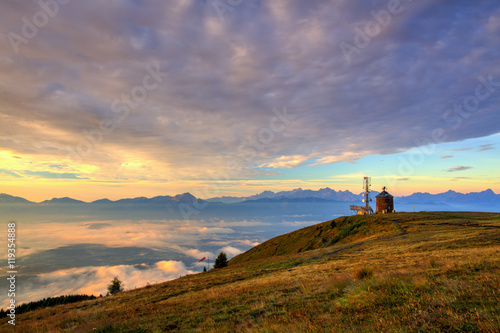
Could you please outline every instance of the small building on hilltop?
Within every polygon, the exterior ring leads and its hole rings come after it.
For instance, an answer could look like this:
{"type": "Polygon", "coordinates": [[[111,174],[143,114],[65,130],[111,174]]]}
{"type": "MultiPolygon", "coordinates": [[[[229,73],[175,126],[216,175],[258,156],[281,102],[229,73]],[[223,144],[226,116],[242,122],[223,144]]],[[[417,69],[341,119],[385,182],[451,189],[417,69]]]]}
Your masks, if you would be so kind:
{"type": "Polygon", "coordinates": [[[376,213],[380,213],[382,214],[389,213],[393,213],[394,211],[394,197],[386,191],[386,187],[383,187],[383,191],[376,196],[376,213]]]}

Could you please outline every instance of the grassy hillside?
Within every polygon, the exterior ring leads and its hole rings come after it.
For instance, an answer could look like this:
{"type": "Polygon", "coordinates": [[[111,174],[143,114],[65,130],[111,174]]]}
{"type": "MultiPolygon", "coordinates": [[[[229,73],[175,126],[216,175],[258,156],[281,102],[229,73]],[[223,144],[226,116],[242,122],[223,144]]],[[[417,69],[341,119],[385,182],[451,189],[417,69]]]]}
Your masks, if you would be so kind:
{"type": "Polygon", "coordinates": [[[344,217],[322,223],[280,236],[274,238],[232,259],[230,263],[235,264],[269,258],[275,256],[294,254],[302,252],[344,244],[356,243],[361,240],[365,240],[385,237],[401,233],[401,228],[390,219],[384,218],[377,216],[357,216],[344,217]]]}
{"type": "MultiPolygon", "coordinates": [[[[109,297],[34,311],[17,316],[16,332],[162,332],[166,331],[197,332],[343,332],[500,332],[500,213],[442,213],[402,213],[380,216],[339,218],[275,238],[231,260],[228,267],[130,291],[109,297]]],[[[13,328],[4,321],[0,326],[2,332],[14,332],[13,328]]]]}

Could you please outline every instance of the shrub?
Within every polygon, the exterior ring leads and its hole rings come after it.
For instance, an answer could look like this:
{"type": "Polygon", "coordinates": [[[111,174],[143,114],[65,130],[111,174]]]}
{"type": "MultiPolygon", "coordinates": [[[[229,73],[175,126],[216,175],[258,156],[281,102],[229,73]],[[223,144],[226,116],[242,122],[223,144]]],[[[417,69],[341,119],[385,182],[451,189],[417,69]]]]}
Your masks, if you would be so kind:
{"type": "Polygon", "coordinates": [[[371,278],[373,275],[373,271],[365,267],[360,267],[362,268],[358,268],[355,272],[355,277],[358,279],[364,279],[371,278]]]}

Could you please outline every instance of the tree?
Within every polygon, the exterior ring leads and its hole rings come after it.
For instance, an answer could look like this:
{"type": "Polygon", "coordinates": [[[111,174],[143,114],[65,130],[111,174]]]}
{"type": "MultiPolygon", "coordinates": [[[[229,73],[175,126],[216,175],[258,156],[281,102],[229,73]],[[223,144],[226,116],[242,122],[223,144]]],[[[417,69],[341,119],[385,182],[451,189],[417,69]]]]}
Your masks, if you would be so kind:
{"type": "Polygon", "coordinates": [[[114,277],[114,278],[108,286],[108,293],[112,295],[123,291],[123,282],[118,279],[118,277],[114,277]]]}
{"type": "Polygon", "coordinates": [[[212,267],[217,268],[222,268],[227,266],[227,257],[225,253],[223,252],[221,252],[215,260],[214,266],[212,267]]]}

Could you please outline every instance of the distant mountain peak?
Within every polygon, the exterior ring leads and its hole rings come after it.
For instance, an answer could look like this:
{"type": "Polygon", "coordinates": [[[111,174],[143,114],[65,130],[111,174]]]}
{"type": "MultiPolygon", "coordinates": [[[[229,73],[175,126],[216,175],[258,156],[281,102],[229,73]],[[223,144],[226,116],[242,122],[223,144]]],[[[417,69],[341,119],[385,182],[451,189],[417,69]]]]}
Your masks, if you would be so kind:
{"type": "Polygon", "coordinates": [[[275,194],[275,192],[267,190],[266,190],[261,193],[262,194],[275,194]]]}
{"type": "Polygon", "coordinates": [[[197,201],[198,199],[194,196],[188,192],[185,193],[176,195],[177,196],[174,196],[172,200],[176,202],[187,204],[192,204],[192,203],[197,201]]]}
{"type": "Polygon", "coordinates": [[[95,204],[106,204],[114,202],[109,199],[105,198],[103,199],[96,200],[91,203],[95,204]]]}
{"type": "Polygon", "coordinates": [[[82,201],[70,198],[71,197],[65,197],[61,198],[54,198],[50,200],[46,200],[41,203],[43,204],[79,204],[84,203],[86,202],[82,201]]]}
{"type": "Polygon", "coordinates": [[[173,197],[175,198],[195,198],[191,193],[187,192],[185,193],[176,195],[176,196],[173,197]]]}
{"type": "Polygon", "coordinates": [[[3,193],[1,194],[0,195],[0,203],[34,203],[30,201],[20,197],[13,196],[3,193]]]}

